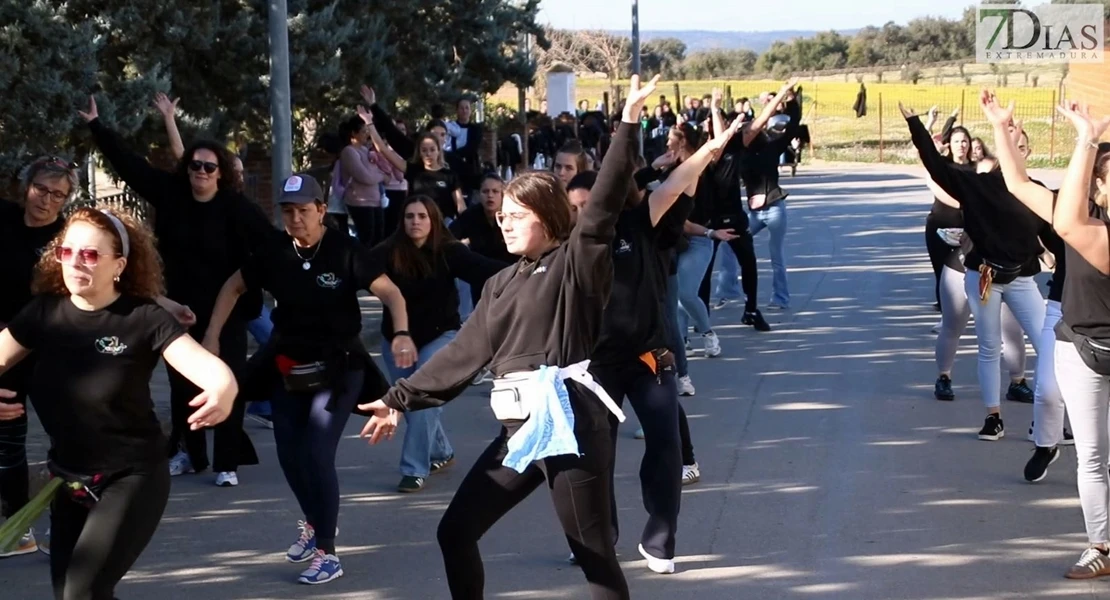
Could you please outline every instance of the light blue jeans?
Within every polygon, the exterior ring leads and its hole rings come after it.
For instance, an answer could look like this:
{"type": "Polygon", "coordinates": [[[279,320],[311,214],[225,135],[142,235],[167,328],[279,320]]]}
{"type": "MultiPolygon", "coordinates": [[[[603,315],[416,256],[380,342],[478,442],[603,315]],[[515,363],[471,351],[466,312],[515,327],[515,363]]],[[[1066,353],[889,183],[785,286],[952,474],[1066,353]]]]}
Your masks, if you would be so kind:
{"type": "MultiPolygon", "coordinates": [[[[422,410],[405,412],[406,427],[400,464],[401,475],[425,478],[429,476],[432,460],[444,460],[452,456],[454,452],[441,423],[441,406],[422,410]]],[[[382,339],[382,356],[392,381],[409,376],[425,363],[438,351],[455,338],[457,331],[449,331],[418,349],[418,360],[412,367],[405,369],[396,368],[390,344],[387,340],[382,339]]]]}
{"type": "Polygon", "coordinates": [[[1039,358],[1042,351],[1042,330],[1046,314],[1045,302],[1033,277],[1020,277],[1007,284],[993,284],[986,304],[981,302],[978,288],[980,279],[979,272],[968,268],[965,278],[965,290],[975,322],[975,328],[978,345],[978,377],[984,406],[989,409],[998,408],[1001,402],[1001,384],[1002,302],[1006,304],[1031,342],[1039,358]]]}
{"type": "Polygon", "coordinates": [[[688,237],[689,248],[678,255],[678,274],[679,326],[681,335],[685,338],[689,325],[688,321],[692,318],[695,331],[704,334],[712,331],[707,308],[699,296],[699,291],[707,269],[710,268],[713,257],[713,241],[703,236],[688,237]]]}
{"type": "MultiPolygon", "coordinates": [[[[790,298],[785,260],[785,238],[788,222],[787,217],[786,200],[772,204],[769,208],[749,212],[750,230],[753,237],[766,228],[770,235],[769,250],[773,273],[772,284],[772,303],[784,307],[789,307],[790,298]]],[[[736,265],[736,260],[733,256],[732,264],[736,265]]]]}
{"type": "MultiPolygon", "coordinates": [[[[271,320],[271,309],[268,305],[263,305],[261,315],[248,323],[248,331],[259,346],[265,345],[269,340],[273,330],[273,324],[271,320]]],[[[270,416],[272,413],[272,407],[270,401],[262,401],[252,402],[248,404],[246,412],[250,414],[265,416],[270,416]]]]}
{"type": "Polygon", "coordinates": [[[714,262],[715,275],[714,276],[715,292],[712,296],[721,300],[735,300],[743,297],[742,291],[739,281],[740,274],[738,260],[730,245],[726,243],[717,244],[716,256],[714,262]]]}

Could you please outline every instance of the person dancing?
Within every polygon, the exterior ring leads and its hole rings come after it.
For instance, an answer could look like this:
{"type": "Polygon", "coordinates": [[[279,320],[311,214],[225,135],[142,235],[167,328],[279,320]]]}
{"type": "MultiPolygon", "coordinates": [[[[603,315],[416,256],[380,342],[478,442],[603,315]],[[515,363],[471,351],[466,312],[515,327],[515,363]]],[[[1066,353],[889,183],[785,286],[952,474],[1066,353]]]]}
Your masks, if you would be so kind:
{"type": "MultiPolygon", "coordinates": [[[[50,245],[38,264],[33,290],[37,295],[0,334],[0,373],[8,370],[33,352],[50,357],[36,362],[30,383],[30,400],[50,435],[49,468],[57,478],[84,483],[92,493],[70,495],[65,485],[51,504],[51,576],[56,599],[112,600],[115,588],[153,537],[168,501],[171,480],[164,449],[166,441],[154,409],[149,383],[160,358],[202,391],[187,404],[196,409],[187,420],[192,429],[215,426],[230,415],[238,387],[229,367],[190,338],[172,314],[156,303],[162,292],[162,274],[152,235],[126,215],[80,207],[69,216],[62,232],[50,245]]],[[[21,405],[0,404],[0,419],[18,418],[24,413],[21,405]]],[[[0,397],[11,398],[16,392],[0,389],[0,397]]]]}
{"type": "MultiPolygon", "coordinates": [[[[0,304],[0,329],[5,328],[32,299],[31,291],[35,265],[65,223],[60,216],[62,208],[76,197],[79,187],[77,172],[72,164],[55,157],[41,157],[27,166],[20,177],[20,191],[24,201],[23,206],[0,200],[0,252],[6,259],[0,262],[0,304]]],[[[10,518],[29,502],[29,472],[26,453],[28,422],[26,414],[0,423],[0,516],[10,518]]],[[[0,388],[16,391],[15,397],[0,400],[11,405],[25,406],[30,376],[34,369],[34,358],[30,357],[0,377],[0,388]]],[[[0,552],[0,558],[32,553],[48,547],[45,540],[36,540],[34,532],[29,529],[16,546],[7,552],[0,552]]]]}
{"type": "Polygon", "coordinates": [[[611,463],[609,411],[620,411],[588,373],[589,358],[596,345],[613,280],[612,247],[616,223],[625,204],[632,176],[640,108],[656,87],[658,76],[641,89],[638,75],[633,75],[622,121],[578,225],[571,229],[569,202],[560,182],[549,172],[529,172],[507,185],[499,220],[509,251],[522,257],[514,268],[506,269],[488,281],[478,307],[449,344],[409,378],[399,380],[381,400],[361,406],[374,414],[362,431],[373,444],[393,435],[399,412],[438,406],[456,397],[488,363],[496,377],[490,404],[503,428],[468,473],[440,522],[437,534],[453,599],[482,599],[485,576],[478,541],[490,527],[546,481],[570,547],[578,558],[594,600],[627,599],[630,594],[613,546],[609,480],[611,463]]]}
{"type": "MultiPolygon", "coordinates": [[[[272,236],[274,228],[258,206],[234,190],[238,181],[228,152],[215,142],[197,141],[185,150],[174,174],[155,168],[144,158],[126,150],[116,134],[100,120],[95,99],[91,96],[88,111],[77,111],[87,124],[97,147],[129,188],[155,208],[153,228],[158,241],[158,250],[165,265],[167,296],[184,307],[176,316],[190,327],[190,335],[202,340],[220,287],[254,249],[272,236]]],[[[198,392],[185,376],[170,367],[169,372],[173,429],[168,446],[172,475],[200,472],[209,466],[205,431],[188,428],[189,399],[198,392]]],[[[250,438],[243,429],[245,405],[238,401],[230,417],[214,430],[213,465],[216,486],[227,487],[238,485],[238,466],[258,464],[258,458],[250,438]]],[[[247,353],[247,324],[261,313],[262,295],[254,291],[239,304],[220,344],[221,358],[236,372],[243,372],[247,353]]]]}

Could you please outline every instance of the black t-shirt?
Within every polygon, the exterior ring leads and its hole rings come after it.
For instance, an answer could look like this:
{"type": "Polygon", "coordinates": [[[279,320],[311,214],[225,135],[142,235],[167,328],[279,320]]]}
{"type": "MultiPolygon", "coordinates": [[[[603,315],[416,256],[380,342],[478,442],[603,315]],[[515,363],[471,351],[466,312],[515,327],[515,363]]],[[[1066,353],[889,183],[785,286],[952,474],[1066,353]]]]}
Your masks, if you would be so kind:
{"type": "Polygon", "coordinates": [[[643,201],[636,206],[623,211],[616,225],[616,235],[612,244],[614,277],[612,290],[604,314],[601,331],[596,348],[591,357],[592,364],[602,366],[636,359],[645,352],[667,346],[666,313],[664,304],[669,266],[662,256],[663,251],[671,249],[675,240],[679,237],[689,204],[676,203],[653,228],[650,219],[649,202],[643,201]]]}
{"type": "Polygon", "coordinates": [[[1055,257],[1055,267],[1052,277],[1049,282],[1048,300],[1060,302],[1062,298],[1066,279],[1066,245],[1060,237],[1049,224],[1045,223],[1039,235],[1042,244],[1055,257]]]}
{"type": "Polygon", "coordinates": [[[0,200],[0,257],[0,291],[0,323],[9,323],[31,299],[31,284],[35,267],[46,247],[64,227],[64,219],[59,218],[49,225],[38,227],[28,227],[24,221],[24,211],[16,204],[0,200]]]}
{"type": "MultiPolygon", "coordinates": [[[[418,250],[432,268],[431,274],[426,277],[404,275],[394,268],[392,257],[394,246],[393,240],[388,240],[372,249],[370,259],[377,269],[387,274],[399,289],[405,299],[410,334],[415,345],[420,348],[446,332],[458,330],[461,326],[459,311],[459,297],[455,279],[462,279],[472,286],[482,287],[487,279],[508,265],[500,261],[491,260],[471,251],[463,244],[454,240],[444,243],[437,260],[427,245],[418,250]]],[[[384,338],[391,341],[395,335],[390,309],[384,307],[381,322],[381,331],[384,338]]]]}
{"type": "Polygon", "coordinates": [[[268,290],[277,302],[271,316],[275,330],[284,342],[281,350],[296,359],[316,360],[320,357],[297,354],[320,352],[329,342],[343,344],[358,335],[363,325],[357,291],[366,290],[382,271],[370,258],[370,252],[347,235],[325,227],[324,237],[312,248],[295,248],[291,237],[284,233],[276,233],[272,242],[247,259],[240,271],[248,288],[268,290]],[[302,267],[309,257],[309,270],[302,267]]]}
{"type": "Polygon", "coordinates": [[[486,257],[508,263],[516,262],[518,257],[508,252],[503,235],[499,227],[489,219],[481,206],[472,206],[465,211],[448,227],[452,234],[459,240],[468,239],[471,251],[486,257]]]}
{"type": "Polygon", "coordinates": [[[458,179],[454,172],[447,168],[434,171],[426,170],[421,164],[410,164],[406,172],[406,179],[409,185],[409,195],[424,195],[433,199],[443,214],[444,218],[455,218],[458,213],[454,192],[461,189],[458,179]]]}
{"type": "Polygon", "coordinates": [[[165,458],[165,439],[155,413],[149,383],[162,352],[186,330],[166,311],[150,300],[124,296],[99,311],[79,310],[67,296],[37,296],[12,321],[9,330],[15,341],[39,355],[32,377],[32,402],[52,440],[51,456],[64,468],[87,474],[159,465],[165,458]]]}
{"type": "MultiPolygon", "coordinates": [[[[1110,339],[1110,276],[1104,275],[1095,268],[1070,246],[1065,246],[1065,254],[1068,265],[1068,272],[1063,284],[1062,311],[1062,320],[1076,332],[1097,339],[1110,339]]],[[[1110,217],[1105,210],[1090,201],[1089,206],[1089,215],[1104,221],[1110,235],[1110,217]]],[[[1070,341],[1057,334],[1057,340],[1070,341]]]]}
{"type": "Polygon", "coordinates": [[[949,206],[935,198],[926,221],[928,230],[955,228],[963,228],[964,224],[963,215],[960,209],[949,206]]]}
{"type": "Polygon", "coordinates": [[[699,184],[698,195],[705,194],[709,207],[710,214],[715,225],[738,229],[745,229],[748,221],[743,205],[743,194],[740,175],[740,168],[744,151],[741,136],[734,136],[726,145],[717,161],[709,165],[699,184]],[[721,219],[731,219],[726,222],[721,219]]]}

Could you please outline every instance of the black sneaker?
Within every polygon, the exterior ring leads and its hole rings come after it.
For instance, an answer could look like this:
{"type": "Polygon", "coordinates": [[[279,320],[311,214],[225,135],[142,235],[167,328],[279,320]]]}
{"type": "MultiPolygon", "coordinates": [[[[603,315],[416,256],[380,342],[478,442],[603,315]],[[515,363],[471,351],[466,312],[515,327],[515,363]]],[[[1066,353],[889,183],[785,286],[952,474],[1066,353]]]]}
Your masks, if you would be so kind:
{"type": "Polygon", "coordinates": [[[944,401],[953,401],[955,397],[952,388],[952,383],[950,377],[942,374],[937,379],[935,383],[934,395],[937,400],[944,401]]]}
{"type": "Polygon", "coordinates": [[[770,324],[768,324],[759,310],[755,308],[755,310],[745,312],[742,319],[742,324],[753,326],[757,331],[766,332],[771,330],[770,324]]]}
{"type": "Polygon", "coordinates": [[[1033,455],[1027,463],[1024,470],[1024,476],[1027,481],[1031,483],[1042,481],[1046,477],[1048,467],[1059,458],[1059,450],[1055,447],[1050,448],[1040,447],[1036,447],[1033,455]]]}
{"type": "Polygon", "coordinates": [[[1007,391],[1006,398],[1011,401],[1022,403],[1030,404],[1034,403],[1034,392],[1027,384],[1024,378],[1016,383],[1011,383],[1007,391]]]}
{"type": "Polygon", "coordinates": [[[454,464],[455,458],[453,454],[445,459],[431,461],[430,468],[430,473],[433,474],[439,473],[453,464],[454,464]]]}
{"type": "Polygon", "coordinates": [[[425,479],[421,477],[409,476],[404,476],[398,485],[397,490],[403,493],[414,493],[419,491],[424,487],[425,479]]]}
{"type": "Polygon", "coordinates": [[[997,441],[1004,436],[1004,425],[1001,417],[997,414],[991,414],[986,417],[983,428],[978,434],[978,439],[986,441],[997,441]]]}

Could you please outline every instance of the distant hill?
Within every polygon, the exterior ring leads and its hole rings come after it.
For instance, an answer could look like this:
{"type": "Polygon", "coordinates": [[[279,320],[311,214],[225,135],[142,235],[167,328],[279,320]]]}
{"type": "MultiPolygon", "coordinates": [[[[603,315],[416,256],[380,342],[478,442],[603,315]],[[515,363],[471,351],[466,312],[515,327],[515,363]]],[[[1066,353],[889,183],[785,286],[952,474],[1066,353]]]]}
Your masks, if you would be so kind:
{"type": "MultiPolygon", "coordinates": [[[[819,31],[788,30],[755,32],[757,31],[699,31],[695,30],[677,31],[654,30],[656,31],[641,31],[641,40],[646,41],[657,38],[677,38],[686,44],[688,53],[717,48],[728,49],[749,49],[761,54],[776,41],[788,41],[795,38],[815,36],[819,31]]],[[[838,31],[843,35],[853,36],[859,29],[838,31]]],[[[612,33],[628,36],[628,30],[612,33]]]]}

